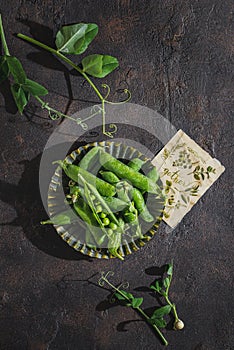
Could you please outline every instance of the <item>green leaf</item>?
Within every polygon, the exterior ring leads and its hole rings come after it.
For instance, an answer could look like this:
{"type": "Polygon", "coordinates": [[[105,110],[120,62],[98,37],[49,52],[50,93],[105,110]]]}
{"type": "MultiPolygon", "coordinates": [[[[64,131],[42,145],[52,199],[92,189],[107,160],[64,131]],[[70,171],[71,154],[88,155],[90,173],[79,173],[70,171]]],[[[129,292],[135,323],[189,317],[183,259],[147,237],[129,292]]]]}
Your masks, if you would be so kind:
{"type": "Polygon", "coordinates": [[[0,85],[9,75],[9,69],[6,58],[5,56],[1,56],[0,59],[0,85]]]}
{"type": "Polygon", "coordinates": [[[9,70],[13,77],[16,83],[23,84],[25,83],[27,77],[25,72],[20,61],[15,57],[11,56],[6,56],[6,59],[8,64],[9,70]]]}
{"type": "Polygon", "coordinates": [[[102,78],[106,76],[119,66],[119,64],[117,59],[114,57],[108,55],[104,55],[94,54],[86,57],[82,60],[83,71],[88,74],[94,77],[102,78]]]}
{"type": "Polygon", "coordinates": [[[132,301],[132,306],[133,308],[137,308],[142,304],[143,300],[142,296],[141,298],[134,298],[132,301]]]}
{"type": "Polygon", "coordinates": [[[169,277],[167,277],[163,280],[163,284],[165,288],[168,288],[170,285],[170,281],[169,277]]]}
{"type": "Polygon", "coordinates": [[[173,273],[173,264],[169,263],[171,264],[167,264],[167,270],[166,272],[170,277],[173,273]]]}
{"type": "Polygon", "coordinates": [[[57,34],[55,43],[58,50],[63,53],[70,54],[79,54],[83,53],[94,38],[98,32],[98,26],[95,24],[90,24],[81,23],[62,27],[57,34]]]}
{"type": "Polygon", "coordinates": [[[166,305],[164,306],[159,308],[155,310],[152,316],[151,315],[151,319],[160,319],[165,315],[169,314],[171,310],[171,306],[170,305],[166,305]]]}
{"type": "Polygon", "coordinates": [[[25,84],[23,84],[23,88],[25,92],[26,91],[30,93],[34,96],[43,96],[47,94],[48,94],[48,90],[44,87],[38,83],[32,80],[28,79],[27,78],[25,84]]]}
{"type": "Polygon", "coordinates": [[[127,292],[123,290],[120,290],[121,294],[119,292],[115,292],[115,297],[119,300],[124,300],[128,299],[133,300],[134,298],[132,294],[127,292]]]}
{"type": "Polygon", "coordinates": [[[167,322],[162,318],[157,319],[157,318],[155,319],[151,319],[152,322],[150,323],[152,323],[158,327],[161,328],[165,328],[167,324],[167,322]]]}
{"type": "Polygon", "coordinates": [[[22,114],[23,111],[28,102],[30,95],[27,91],[24,91],[23,87],[19,84],[16,83],[11,86],[11,91],[18,109],[21,114],[22,114]]]}
{"type": "Polygon", "coordinates": [[[152,289],[158,292],[160,292],[162,288],[162,284],[161,280],[156,280],[153,286],[153,284],[149,287],[152,289]]]}

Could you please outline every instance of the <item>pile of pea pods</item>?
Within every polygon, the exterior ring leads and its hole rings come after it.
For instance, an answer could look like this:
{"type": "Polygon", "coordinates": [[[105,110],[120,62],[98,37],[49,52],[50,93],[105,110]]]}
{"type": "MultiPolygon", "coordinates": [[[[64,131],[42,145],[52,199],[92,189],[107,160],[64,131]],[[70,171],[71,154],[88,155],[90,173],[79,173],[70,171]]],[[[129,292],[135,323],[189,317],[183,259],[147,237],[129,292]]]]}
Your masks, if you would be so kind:
{"type": "Polygon", "coordinates": [[[141,170],[146,162],[138,157],[131,160],[126,164],[105,151],[102,147],[96,146],[88,151],[83,157],[78,164],[72,164],[65,161],[56,161],[61,167],[69,180],[68,186],[69,192],[66,197],[73,210],[68,210],[57,215],[42,223],[50,223],[56,225],[63,225],[75,223],[80,219],[85,227],[85,241],[87,246],[94,250],[105,246],[108,250],[109,254],[122,260],[124,260],[119,250],[123,237],[129,236],[132,239],[138,239],[143,237],[142,224],[144,222],[152,226],[155,219],[147,205],[146,197],[150,195],[159,198],[164,198],[161,187],[156,183],[159,179],[159,175],[155,167],[151,167],[146,175],[141,170]]]}

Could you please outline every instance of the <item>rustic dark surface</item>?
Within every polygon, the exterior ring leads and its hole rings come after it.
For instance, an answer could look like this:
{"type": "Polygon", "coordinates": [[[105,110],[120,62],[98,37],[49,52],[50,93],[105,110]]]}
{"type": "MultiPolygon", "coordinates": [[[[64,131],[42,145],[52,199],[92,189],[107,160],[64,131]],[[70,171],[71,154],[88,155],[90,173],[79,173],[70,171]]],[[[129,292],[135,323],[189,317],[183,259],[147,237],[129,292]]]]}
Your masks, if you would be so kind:
{"type": "MultiPolygon", "coordinates": [[[[140,251],[126,258],[125,262],[92,260],[74,251],[58,238],[52,227],[40,227],[39,222],[46,214],[41,203],[38,184],[38,171],[41,153],[55,125],[38,109],[35,115],[19,115],[10,96],[8,82],[0,85],[1,126],[0,130],[1,160],[0,204],[1,208],[1,224],[0,263],[1,267],[0,290],[0,350],[106,350],[129,349],[150,350],[164,348],[149,327],[139,320],[139,316],[131,310],[118,306],[109,305],[105,301],[109,293],[95,285],[98,277],[93,275],[103,270],[114,270],[115,281],[128,280],[132,289],[149,285],[154,278],[151,267],[160,266],[174,258],[175,272],[170,296],[177,304],[180,316],[187,323],[183,332],[165,331],[169,342],[168,350],[233,350],[233,302],[232,298],[233,234],[232,172],[233,168],[233,56],[234,52],[233,1],[208,0],[204,1],[185,0],[137,1],[125,0],[103,1],[50,0],[46,1],[28,0],[1,0],[0,6],[10,51],[21,60],[29,76],[49,88],[48,102],[64,111],[67,105],[70,114],[89,105],[96,96],[80,77],[68,74],[67,68],[49,55],[15,38],[14,33],[23,32],[50,44],[56,31],[61,25],[77,22],[96,22],[101,29],[88,53],[102,52],[112,54],[120,59],[120,68],[104,80],[111,85],[113,90],[129,87],[133,95],[132,102],[153,108],[171,121],[177,129],[181,128],[214,157],[220,159],[226,168],[225,172],[174,231],[167,234],[163,223],[158,235],[140,251]],[[68,106],[69,98],[74,100],[68,106]],[[86,282],[90,278],[94,284],[86,282]]],[[[154,306],[158,303],[149,293],[136,291],[137,295],[144,294],[147,308],[154,306]]]]}

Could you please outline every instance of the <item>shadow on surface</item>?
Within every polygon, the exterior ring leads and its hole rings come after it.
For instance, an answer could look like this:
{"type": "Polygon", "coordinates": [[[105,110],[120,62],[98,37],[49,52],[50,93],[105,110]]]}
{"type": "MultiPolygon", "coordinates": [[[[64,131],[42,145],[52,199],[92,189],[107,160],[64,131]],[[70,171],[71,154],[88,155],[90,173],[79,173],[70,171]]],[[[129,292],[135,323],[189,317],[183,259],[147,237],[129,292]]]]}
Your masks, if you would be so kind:
{"type": "Polygon", "coordinates": [[[27,238],[39,249],[48,254],[59,258],[71,260],[84,260],[91,261],[90,258],[76,251],[60,238],[52,226],[41,226],[40,221],[48,217],[43,205],[40,194],[39,185],[39,180],[38,178],[41,155],[39,155],[30,161],[26,161],[20,162],[20,164],[24,163],[25,169],[17,186],[0,180],[0,199],[14,207],[17,213],[17,218],[9,223],[1,224],[5,225],[21,226],[27,238]]]}

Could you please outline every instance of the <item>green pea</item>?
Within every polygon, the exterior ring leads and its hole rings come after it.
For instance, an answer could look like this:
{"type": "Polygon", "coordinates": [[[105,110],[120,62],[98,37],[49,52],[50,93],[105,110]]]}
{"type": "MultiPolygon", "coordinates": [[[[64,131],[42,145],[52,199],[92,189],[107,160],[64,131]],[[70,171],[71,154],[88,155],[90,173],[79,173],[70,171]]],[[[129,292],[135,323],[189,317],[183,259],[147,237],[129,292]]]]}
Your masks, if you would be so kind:
{"type": "Polygon", "coordinates": [[[97,213],[101,213],[102,211],[102,206],[101,205],[97,205],[96,210],[97,213]]]}
{"type": "Polygon", "coordinates": [[[109,226],[113,231],[117,229],[118,227],[115,223],[111,222],[109,225],[109,226]]]}
{"type": "Polygon", "coordinates": [[[112,229],[108,229],[107,231],[109,235],[112,235],[113,234],[113,230],[112,229]]]}
{"type": "MultiPolygon", "coordinates": [[[[109,218],[105,217],[103,220],[103,222],[104,226],[108,226],[110,222],[109,218]]],[[[116,226],[117,226],[117,225],[116,224],[116,226]]]]}
{"type": "Polygon", "coordinates": [[[100,216],[101,218],[105,218],[106,216],[106,214],[102,212],[101,211],[100,216]]]}

